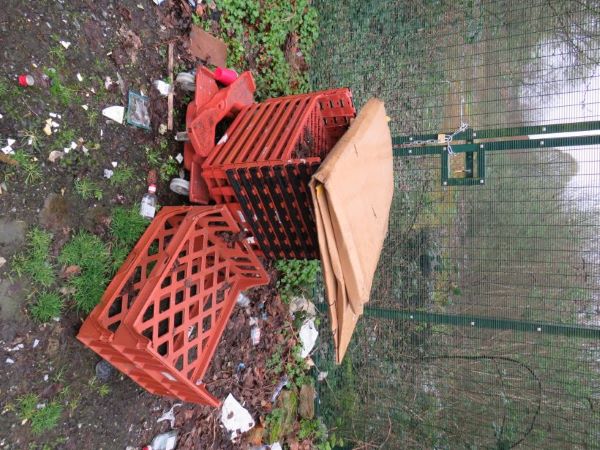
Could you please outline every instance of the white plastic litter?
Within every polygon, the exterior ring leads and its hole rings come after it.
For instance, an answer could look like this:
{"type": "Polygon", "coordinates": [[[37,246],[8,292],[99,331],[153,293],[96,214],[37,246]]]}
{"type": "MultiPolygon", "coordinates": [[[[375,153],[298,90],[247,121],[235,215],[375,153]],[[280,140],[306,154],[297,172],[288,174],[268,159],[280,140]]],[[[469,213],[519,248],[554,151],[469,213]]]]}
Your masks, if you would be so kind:
{"type": "Polygon", "coordinates": [[[12,145],[16,142],[14,139],[8,138],[7,140],[7,144],[6,146],[1,148],[2,152],[5,154],[14,154],[14,150],[12,149],[12,145]]]}
{"type": "Polygon", "coordinates": [[[221,145],[227,142],[228,138],[228,137],[227,133],[225,133],[218,142],[217,145],[221,145]]]}
{"type": "Polygon", "coordinates": [[[20,350],[24,348],[24,344],[20,343],[21,344],[17,344],[16,346],[9,349],[7,350],[10,352],[12,352],[20,350]]]}
{"type": "Polygon", "coordinates": [[[308,319],[310,320],[305,321],[300,330],[299,335],[302,345],[301,357],[306,358],[314,347],[318,334],[313,319],[308,319]]]}
{"type": "Polygon", "coordinates": [[[154,86],[162,96],[168,96],[169,94],[172,90],[172,85],[161,80],[155,80],[153,83],[154,86]]]}
{"type": "Polygon", "coordinates": [[[250,299],[243,293],[239,293],[236,301],[238,306],[243,307],[248,307],[250,303],[250,299]]]}
{"type": "Polygon", "coordinates": [[[157,423],[164,421],[169,421],[170,423],[171,428],[173,428],[175,422],[174,409],[183,405],[180,403],[176,403],[166,412],[160,417],[157,419],[157,423]]]}
{"type": "Polygon", "coordinates": [[[32,347],[35,348],[39,345],[40,341],[39,339],[35,339],[33,342],[32,347]]]}
{"type": "Polygon", "coordinates": [[[79,82],[82,82],[83,80],[83,78],[81,74],[79,73],[77,73],[76,76],[79,82]]]}
{"type": "Polygon", "coordinates": [[[6,358],[5,362],[8,364],[14,364],[15,361],[11,358],[6,358]]]}
{"type": "Polygon", "coordinates": [[[118,166],[118,162],[116,161],[112,161],[111,164],[113,168],[116,168],[118,166]]]}
{"type": "Polygon", "coordinates": [[[80,106],[86,111],[89,109],[88,105],[84,104],[80,106]]]}
{"type": "Polygon", "coordinates": [[[123,123],[124,116],[125,112],[125,108],[122,106],[110,106],[102,110],[102,115],[121,124],[123,123]]]}
{"type": "Polygon", "coordinates": [[[281,444],[279,442],[275,442],[270,445],[270,450],[282,450],[281,444]]]}
{"type": "Polygon", "coordinates": [[[252,344],[256,346],[260,343],[261,333],[261,329],[256,325],[252,327],[251,332],[251,338],[252,344]]]}
{"type": "Polygon", "coordinates": [[[7,260],[3,257],[0,256],[0,268],[6,264],[7,260]]]}
{"type": "Polygon", "coordinates": [[[180,153],[179,152],[175,158],[180,165],[183,162],[184,158],[182,154],[180,153]]]}
{"type": "Polygon", "coordinates": [[[164,1],[165,0],[153,0],[156,5],[161,5],[164,1]]]}
{"type": "Polygon", "coordinates": [[[71,45],[71,43],[67,41],[61,40],[60,43],[65,49],[68,49],[71,45]]]}
{"type": "Polygon", "coordinates": [[[223,403],[221,417],[221,421],[224,427],[230,434],[231,441],[238,437],[238,433],[243,433],[251,429],[255,426],[255,421],[247,410],[234,398],[230,393],[223,403]]]}
{"type": "Polygon", "coordinates": [[[104,169],[103,174],[105,178],[110,179],[113,175],[114,174],[113,170],[108,169],[104,169]]]}

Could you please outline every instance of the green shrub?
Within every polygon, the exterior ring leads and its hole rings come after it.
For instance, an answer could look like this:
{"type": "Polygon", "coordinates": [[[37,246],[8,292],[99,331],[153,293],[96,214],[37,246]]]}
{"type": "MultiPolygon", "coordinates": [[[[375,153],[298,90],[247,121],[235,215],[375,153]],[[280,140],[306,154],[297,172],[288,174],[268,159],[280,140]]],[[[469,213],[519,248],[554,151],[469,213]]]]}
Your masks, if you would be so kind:
{"type": "Polygon", "coordinates": [[[277,282],[277,286],[281,297],[284,302],[288,302],[293,297],[297,295],[306,295],[312,290],[316,280],[316,276],[320,266],[318,260],[280,260],[275,263],[275,267],[279,273],[279,278],[277,282]]]}
{"type": "Polygon", "coordinates": [[[12,270],[19,276],[27,275],[35,282],[44,287],[49,287],[55,282],[55,274],[50,259],[50,248],[52,240],[52,234],[34,226],[27,234],[27,248],[25,252],[16,256],[12,262],[12,270]]]}
{"type": "Polygon", "coordinates": [[[59,317],[63,308],[63,300],[61,296],[54,292],[43,292],[37,296],[34,302],[29,309],[32,316],[36,321],[44,323],[50,321],[55,317],[59,317]]]}

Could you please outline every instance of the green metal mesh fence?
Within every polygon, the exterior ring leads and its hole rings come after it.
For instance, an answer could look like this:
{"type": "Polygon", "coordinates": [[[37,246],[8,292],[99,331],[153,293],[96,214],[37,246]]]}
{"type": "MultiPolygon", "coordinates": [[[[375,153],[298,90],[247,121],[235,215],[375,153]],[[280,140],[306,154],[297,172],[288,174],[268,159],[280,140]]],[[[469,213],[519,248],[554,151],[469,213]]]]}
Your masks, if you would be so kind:
{"type": "Polygon", "coordinates": [[[600,448],[600,137],[600,88],[600,2],[587,0],[458,1],[316,0],[321,20],[321,37],[312,63],[314,88],[350,86],[359,107],[372,95],[384,99],[395,138],[395,189],[389,232],[369,303],[342,366],[333,367],[325,320],[316,365],[329,376],[319,384],[319,408],[328,425],[345,438],[350,448],[600,448]],[[457,132],[463,122],[465,126],[448,148],[437,143],[437,134],[457,132]]]}

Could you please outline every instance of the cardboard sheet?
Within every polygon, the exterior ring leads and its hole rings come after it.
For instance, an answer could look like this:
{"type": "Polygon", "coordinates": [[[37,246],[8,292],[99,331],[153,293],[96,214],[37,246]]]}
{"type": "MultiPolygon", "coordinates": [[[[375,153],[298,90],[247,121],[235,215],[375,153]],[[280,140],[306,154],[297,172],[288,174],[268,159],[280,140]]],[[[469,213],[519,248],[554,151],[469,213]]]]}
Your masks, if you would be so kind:
{"type": "Polygon", "coordinates": [[[363,108],[348,130],[329,154],[311,180],[311,189],[319,238],[319,244],[336,353],[336,363],[341,363],[364,304],[368,302],[373,279],[388,228],[389,213],[393,192],[393,162],[391,136],[383,102],[372,98],[363,108]]]}

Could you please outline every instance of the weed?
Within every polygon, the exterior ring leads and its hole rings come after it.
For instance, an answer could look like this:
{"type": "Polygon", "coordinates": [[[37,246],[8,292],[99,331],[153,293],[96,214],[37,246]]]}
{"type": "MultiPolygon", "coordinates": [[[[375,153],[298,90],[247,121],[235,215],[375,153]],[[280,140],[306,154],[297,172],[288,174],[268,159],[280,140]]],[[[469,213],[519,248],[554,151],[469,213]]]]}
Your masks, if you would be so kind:
{"type": "Polygon", "coordinates": [[[159,170],[160,176],[163,181],[170,181],[174,177],[178,175],[179,171],[179,164],[170,154],[165,162],[163,162],[159,170]]]}
{"type": "Polygon", "coordinates": [[[145,149],[147,159],[148,163],[151,167],[154,167],[159,168],[162,163],[161,151],[157,148],[147,146],[145,149]]]}
{"type": "Polygon", "coordinates": [[[85,178],[81,178],[76,180],[74,184],[75,191],[85,200],[89,199],[94,198],[99,201],[103,198],[103,192],[99,186],[93,181],[85,178]]]}
{"type": "Polygon", "coordinates": [[[31,130],[21,130],[18,134],[22,139],[22,143],[30,146],[36,151],[40,151],[40,137],[35,131],[31,130]]]}
{"type": "Polygon", "coordinates": [[[27,248],[25,252],[16,256],[13,260],[12,265],[13,271],[20,277],[27,274],[33,281],[44,287],[49,287],[55,282],[55,276],[49,255],[52,238],[52,234],[36,227],[27,233],[27,248]]]}
{"type": "Polygon", "coordinates": [[[75,102],[75,91],[71,88],[68,87],[63,84],[61,78],[55,69],[50,68],[45,70],[44,73],[49,77],[50,81],[50,94],[60,103],[65,106],[69,106],[71,104],[75,102]]]}
{"type": "Polygon", "coordinates": [[[85,313],[89,313],[99,301],[108,282],[108,275],[110,268],[110,256],[105,244],[96,236],[87,232],[81,231],[70,240],[64,247],[58,259],[60,263],[66,266],[73,265],[78,265],[81,270],[79,274],[69,279],[68,283],[74,290],[73,299],[77,308],[85,313]]]}
{"type": "Polygon", "coordinates": [[[193,15],[192,13],[192,23],[197,26],[202,26],[202,21],[198,14],[194,13],[193,15]]]}
{"type": "Polygon", "coordinates": [[[29,309],[32,316],[35,320],[42,323],[47,322],[56,317],[59,317],[63,308],[63,300],[61,296],[54,292],[41,292],[36,298],[33,304],[29,309]]]}
{"type": "Polygon", "coordinates": [[[62,150],[63,148],[68,147],[76,140],[76,133],[74,129],[68,128],[64,128],[56,134],[56,136],[53,147],[58,150],[62,150]]]}
{"type": "Polygon", "coordinates": [[[111,185],[116,186],[121,186],[126,184],[130,182],[134,177],[134,170],[130,167],[125,164],[121,164],[118,168],[115,169],[112,176],[109,181],[111,185]]]}
{"type": "Polygon", "coordinates": [[[281,298],[285,302],[290,301],[293,296],[308,294],[313,287],[316,281],[316,277],[319,269],[319,260],[280,260],[275,263],[275,267],[279,273],[279,278],[277,284],[281,298]]]}
{"type": "Polygon", "coordinates": [[[50,48],[48,53],[52,62],[56,64],[59,67],[64,67],[66,63],[66,55],[64,47],[60,44],[56,44],[50,48]]]}
{"type": "Polygon", "coordinates": [[[88,116],[88,123],[89,127],[93,127],[97,124],[96,123],[99,116],[98,112],[94,110],[89,110],[88,113],[87,118],[88,116]]]}
{"type": "Polygon", "coordinates": [[[42,179],[42,173],[39,165],[36,159],[20,149],[15,151],[14,155],[12,155],[13,159],[17,161],[19,169],[24,173],[25,178],[24,182],[28,185],[38,182],[42,179]]]}
{"type": "Polygon", "coordinates": [[[88,382],[88,386],[96,393],[102,398],[103,398],[110,394],[111,390],[109,385],[106,384],[99,381],[97,377],[92,377],[88,382]]]}
{"type": "Polygon", "coordinates": [[[19,417],[23,420],[29,421],[31,424],[31,429],[34,434],[39,435],[46,431],[56,427],[62,413],[62,406],[56,401],[51,401],[46,405],[39,407],[39,399],[38,395],[30,393],[19,399],[19,417]]]}

